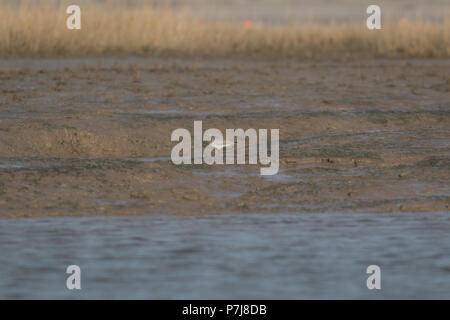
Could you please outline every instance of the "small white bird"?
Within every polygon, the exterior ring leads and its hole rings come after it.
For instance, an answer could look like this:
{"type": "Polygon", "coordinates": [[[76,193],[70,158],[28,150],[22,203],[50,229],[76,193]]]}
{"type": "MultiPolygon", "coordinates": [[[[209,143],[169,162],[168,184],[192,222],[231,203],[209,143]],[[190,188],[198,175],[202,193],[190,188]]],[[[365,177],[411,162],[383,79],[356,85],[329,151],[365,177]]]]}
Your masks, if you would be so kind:
{"type": "Polygon", "coordinates": [[[219,150],[224,149],[222,148],[228,147],[234,144],[234,142],[228,141],[227,141],[220,143],[216,142],[216,139],[211,145],[215,148],[219,150]]]}

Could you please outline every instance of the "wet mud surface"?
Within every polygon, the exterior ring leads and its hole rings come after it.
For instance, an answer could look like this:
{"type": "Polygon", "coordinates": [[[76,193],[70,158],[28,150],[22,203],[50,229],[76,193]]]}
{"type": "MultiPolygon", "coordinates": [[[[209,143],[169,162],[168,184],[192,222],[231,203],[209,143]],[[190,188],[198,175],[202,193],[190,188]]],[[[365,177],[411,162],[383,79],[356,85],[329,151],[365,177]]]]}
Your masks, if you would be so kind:
{"type": "Polygon", "coordinates": [[[110,59],[27,60],[0,60],[0,217],[11,217],[125,215],[201,215],[225,213],[350,212],[417,212],[448,211],[450,203],[450,60],[293,61],[289,60],[270,61],[243,59],[110,59]],[[175,144],[170,141],[172,130],[185,128],[193,132],[193,120],[203,120],[203,128],[280,129],[280,170],[276,176],[260,176],[260,165],[173,165],[170,160],[171,149],[175,144]]]}

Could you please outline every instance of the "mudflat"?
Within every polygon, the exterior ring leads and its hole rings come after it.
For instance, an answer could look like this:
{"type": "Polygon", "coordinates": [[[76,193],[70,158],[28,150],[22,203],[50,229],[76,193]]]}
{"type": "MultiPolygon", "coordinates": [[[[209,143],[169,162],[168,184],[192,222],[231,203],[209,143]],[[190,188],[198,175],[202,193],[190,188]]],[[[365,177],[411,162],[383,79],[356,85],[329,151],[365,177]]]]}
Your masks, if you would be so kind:
{"type": "Polygon", "coordinates": [[[450,203],[450,59],[398,60],[375,59],[365,60],[324,60],[221,58],[127,58],[93,59],[0,59],[0,217],[81,216],[110,215],[201,215],[226,213],[351,212],[417,212],[448,211],[450,203]],[[204,128],[280,129],[280,170],[276,176],[260,176],[260,165],[174,165],[170,160],[171,149],[177,143],[169,141],[172,131],[178,128],[192,129],[194,120],[202,120],[204,128]]]}

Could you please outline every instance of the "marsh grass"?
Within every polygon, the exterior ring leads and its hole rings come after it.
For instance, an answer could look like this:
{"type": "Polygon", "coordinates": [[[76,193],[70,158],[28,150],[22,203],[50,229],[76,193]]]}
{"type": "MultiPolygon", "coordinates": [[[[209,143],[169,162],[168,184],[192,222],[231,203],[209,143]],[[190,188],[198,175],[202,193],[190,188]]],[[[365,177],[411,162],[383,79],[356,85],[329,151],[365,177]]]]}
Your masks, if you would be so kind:
{"type": "Polygon", "coordinates": [[[143,6],[124,6],[114,2],[99,4],[86,3],[82,5],[82,30],[67,30],[65,9],[69,3],[56,4],[50,1],[27,1],[14,5],[0,1],[0,57],[23,57],[96,56],[125,54],[155,56],[257,56],[314,58],[352,57],[435,58],[450,57],[450,18],[441,23],[401,20],[383,24],[383,30],[369,32],[364,24],[330,24],[324,25],[312,24],[275,26],[206,20],[186,12],[175,12],[169,9],[149,5],[143,6]]]}

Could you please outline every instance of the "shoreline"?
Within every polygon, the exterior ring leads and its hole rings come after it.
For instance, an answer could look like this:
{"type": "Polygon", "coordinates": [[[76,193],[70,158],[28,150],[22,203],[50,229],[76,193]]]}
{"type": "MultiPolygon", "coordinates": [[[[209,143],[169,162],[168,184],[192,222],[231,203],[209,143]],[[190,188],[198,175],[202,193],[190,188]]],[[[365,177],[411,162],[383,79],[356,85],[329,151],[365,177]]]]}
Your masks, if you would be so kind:
{"type": "Polygon", "coordinates": [[[412,18],[407,15],[389,21],[389,14],[383,15],[383,22],[381,30],[368,30],[364,23],[367,18],[365,6],[358,7],[362,20],[338,24],[331,21],[327,24],[315,23],[280,25],[271,25],[251,18],[241,21],[234,21],[227,19],[210,20],[192,11],[175,11],[169,8],[153,6],[149,4],[140,6],[128,6],[114,2],[109,5],[86,3],[80,9],[80,29],[68,30],[66,26],[67,15],[64,6],[46,2],[25,2],[19,7],[0,2],[0,52],[3,57],[51,57],[99,56],[115,54],[151,56],[206,57],[245,57],[265,56],[271,58],[321,58],[338,59],[342,57],[355,58],[450,58],[450,12],[442,11],[442,22],[431,22],[419,17],[412,18]]]}
{"type": "Polygon", "coordinates": [[[0,61],[2,88],[0,103],[0,216],[22,217],[123,215],[202,215],[228,213],[275,212],[424,212],[447,211],[450,204],[450,165],[449,140],[450,108],[447,97],[450,90],[450,80],[446,72],[450,66],[450,59],[406,60],[371,60],[344,62],[277,60],[271,62],[233,59],[128,59],[49,60],[0,61]],[[230,166],[221,165],[176,166],[167,161],[136,161],[129,158],[171,157],[170,133],[177,128],[191,128],[194,120],[202,120],[207,128],[280,128],[280,172],[271,178],[259,176],[259,166],[246,165],[230,166]],[[22,163],[22,167],[10,167],[22,163]]]}

